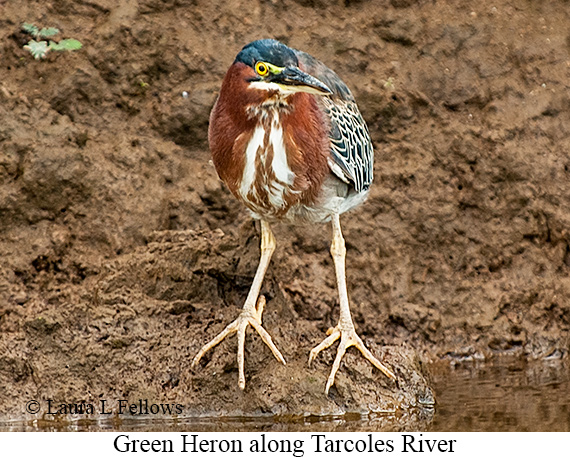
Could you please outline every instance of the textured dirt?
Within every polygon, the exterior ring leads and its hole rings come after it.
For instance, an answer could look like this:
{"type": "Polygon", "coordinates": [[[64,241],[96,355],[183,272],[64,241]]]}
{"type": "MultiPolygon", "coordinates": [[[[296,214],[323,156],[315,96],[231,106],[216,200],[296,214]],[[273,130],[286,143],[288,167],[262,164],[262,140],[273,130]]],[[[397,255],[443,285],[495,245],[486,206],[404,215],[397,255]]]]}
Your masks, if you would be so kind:
{"type": "Polygon", "coordinates": [[[181,403],[187,415],[341,414],[347,412],[396,411],[391,427],[397,430],[403,415],[418,429],[422,420],[410,412],[433,398],[423,364],[440,358],[454,364],[508,355],[551,362],[566,358],[570,344],[570,64],[569,5],[567,1],[537,2],[442,2],[403,0],[329,2],[301,0],[215,2],[198,0],[56,0],[51,2],[7,0],[0,9],[0,419],[34,419],[23,410],[29,399],[70,403],[145,399],[157,403],[181,403]],[[342,219],[348,250],[348,283],[357,329],[371,349],[398,372],[398,384],[390,382],[350,349],[328,398],[322,392],[335,351],[326,351],[310,369],[306,365],[308,353],[339,316],[329,243],[330,228],[275,226],[278,247],[262,291],[268,300],[263,322],[289,363],[282,367],[253,332],[246,342],[246,391],[238,391],[235,337],[224,342],[193,371],[189,363],[199,348],[237,315],[253,277],[259,253],[259,237],[246,212],[219,181],[208,156],[207,119],[225,71],[245,42],[270,36],[311,53],[336,70],[350,86],[369,125],[376,151],[375,182],[368,202],[342,219]],[[34,61],[22,47],[29,38],[19,31],[22,22],[61,28],[63,37],[80,39],[85,46],[79,52],[50,54],[44,61],[34,61]]]}

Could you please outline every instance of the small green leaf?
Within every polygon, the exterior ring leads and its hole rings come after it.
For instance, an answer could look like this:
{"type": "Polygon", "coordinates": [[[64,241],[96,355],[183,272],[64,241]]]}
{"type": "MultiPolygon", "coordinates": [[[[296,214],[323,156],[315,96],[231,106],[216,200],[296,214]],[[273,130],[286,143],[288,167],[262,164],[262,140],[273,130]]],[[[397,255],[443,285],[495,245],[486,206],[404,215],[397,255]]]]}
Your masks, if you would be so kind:
{"type": "Polygon", "coordinates": [[[54,27],[49,27],[51,28],[43,28],[38,32],[38,36],[42,38],[47,38],[55,35],[59,33],[59,29],[58,29],[54,27]]]}
{"type": "Polygon", "coordinates": [[[28,50],[36,60],[41,59],[45,57],[50,48],[46,41],[38,41],[32,40],[27,43],[24,47],[24,49],[28,50]]]}
{"type": "Polygon", "coordinates": [[[57,43],[51,40],[49,47],[54,50],[58,51],[73,50],[77,50],[82,48],[82,44],[78,40],[72,39],[65,39],[57,43]]]}
{"type": "Polygon", "coordinates": [[[38,27],[33,24],[29,23],[23,23],[21,27],[22,30],[28,34],[36,36],[39,32],[39,31],[38,27]]]}

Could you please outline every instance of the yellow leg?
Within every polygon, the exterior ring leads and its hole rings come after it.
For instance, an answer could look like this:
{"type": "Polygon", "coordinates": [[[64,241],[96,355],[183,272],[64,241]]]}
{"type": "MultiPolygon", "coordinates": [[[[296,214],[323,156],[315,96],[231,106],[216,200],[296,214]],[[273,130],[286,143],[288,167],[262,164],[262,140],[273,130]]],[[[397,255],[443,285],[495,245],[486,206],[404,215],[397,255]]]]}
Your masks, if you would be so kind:
{"type": "Polygon", "coordinates": [[[331,253],[334,262],[340,301],[340,313],[339,322],[336,327],[328,330],[327,337],[320,344],[311,350],[309,358],[309,364],[315,359],[319,352],[331,346],[334,342],[340,338],[340,342],[335,360],[332,367],[331,372],[326,384],[325,393],[328,394],[330,388],[334,383],[336,374],[340,366],[341,361],[348,347],[353,346],[359,349],[363,356],[367,359],[377,368],[390,378],[395,380],[395,375],[370,352],[356,333],[351,316],[347,291],[345,271],[345,263],[346,251],[344,239],[342,235],[340,224],[339,215],[337,214],[332,216],[333,237],[331,247],[331,253]]]}
{"type": "Polygon", "coordinates": [[[192,361],[192,367],[195,367],[206,352],[218,344],[229,335],[237,332],[238,343],[237,356],[239,376],[238,384],[242,391],[245,387],[244,362],[244,350],[246,329],[250,325],[257,331],[264,342],[270,348],[276,359],[284,364],[286,363],[284,358],[273,342],[271,337],[262,326],[262,315],[265,304],[265,298],[259,294],[263,280],[276,244],[275,239],[268,223],[262,220],[261,223],[261,258],[251,287],[247,297],[242,311],[236,320],[229,324],[224,330],[208,343],[204,345],[192,361]]]}

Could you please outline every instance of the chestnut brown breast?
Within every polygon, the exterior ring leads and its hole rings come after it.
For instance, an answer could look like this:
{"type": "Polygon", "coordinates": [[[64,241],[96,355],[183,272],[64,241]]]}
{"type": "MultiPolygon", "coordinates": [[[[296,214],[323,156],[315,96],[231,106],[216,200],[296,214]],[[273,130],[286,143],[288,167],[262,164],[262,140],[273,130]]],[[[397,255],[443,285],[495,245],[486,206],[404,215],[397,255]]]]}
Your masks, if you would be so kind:
{"type": "Polygon", "coordinates": [[[218,100],[212,112],[209,133],[210,146],[215,166],[220,177],[226,183],[233,194],[258,216],[269,219],[285,217],[289,210],[296,205],[312,206],[317,200],[324,180],[330,172],[327,161],[330,149],[327,124],[312,95],[304,93],[293,94],[286,99],[280,99],[277,93],[270,93],[248,89],[244,76],[231,73],[249,71],[248,67],[238,63],[231,67],[223,83],[218,100]],[[231,103],[225,97],[232,96],[231,103]]]}

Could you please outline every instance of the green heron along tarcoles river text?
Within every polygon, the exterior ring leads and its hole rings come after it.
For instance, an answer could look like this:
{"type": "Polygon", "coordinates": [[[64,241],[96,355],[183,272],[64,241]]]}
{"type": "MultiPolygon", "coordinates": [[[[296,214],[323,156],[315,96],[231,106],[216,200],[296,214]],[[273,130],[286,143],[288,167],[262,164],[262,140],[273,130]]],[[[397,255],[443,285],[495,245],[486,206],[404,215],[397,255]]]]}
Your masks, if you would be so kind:
{"type": "Polygon", "coordinates": [[[241,314],[216,337],[202,348],[193,360],[194,367],[204,354],[230,334],[237,332],[238,344],[237,351],[240,389],[245,387],[244,364],[244,346],[246,329],[251,324],[278,360],[285,364],[285,360],[262,325],[262,314],[266,299],[258,294],[275,246],[275,240],[270,227],[271,222],[310,223],[332,222],[332,237],[331,252],[334,262],[340,301],[340,318],[337,326],[329,330],[327,337],[310,352],[309,363],[322,351],[341,339],[325,391],[333,385],[343,355],[348,347],[356,346],[370,362],[392,380],[395,375],[368,350],[355,330],[350,311],[345,275],[345,244],[341,231],[339,215],[361,203],[367,195],[373,176],[373,151],[368,129],[348,88],[336,74],[322,63],[306,53],[290,48],[275,40],[265,39],[252,42],[243,48],[227,72],[210,118],[209,143],[217,172],[233,194],[248,207],[254,218],[261,220],[261,256],[258,268],[241,314]]]}

